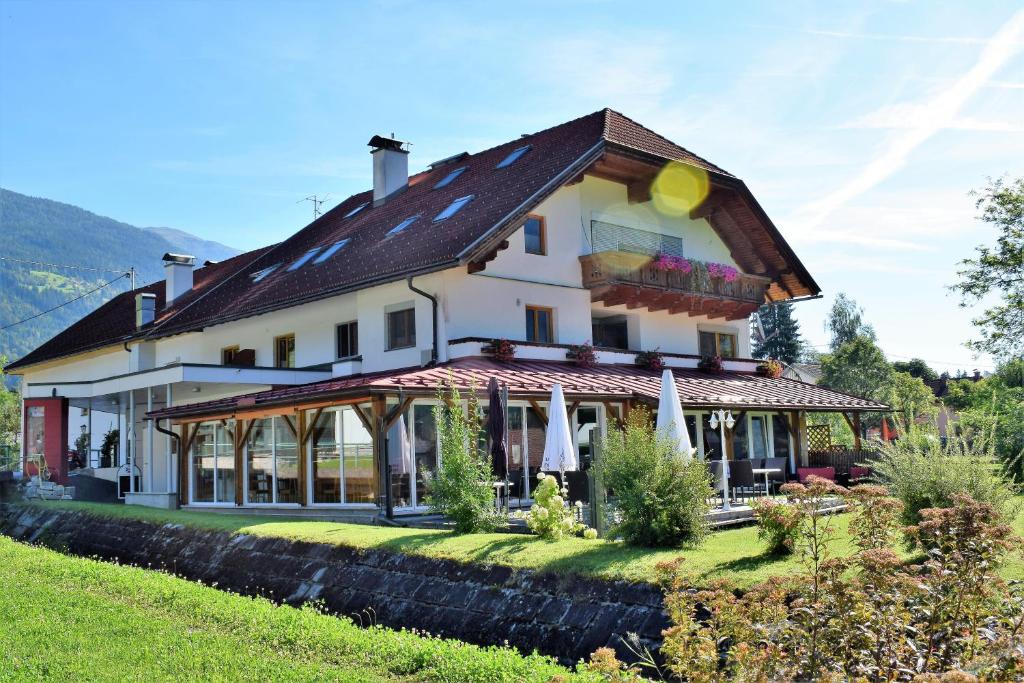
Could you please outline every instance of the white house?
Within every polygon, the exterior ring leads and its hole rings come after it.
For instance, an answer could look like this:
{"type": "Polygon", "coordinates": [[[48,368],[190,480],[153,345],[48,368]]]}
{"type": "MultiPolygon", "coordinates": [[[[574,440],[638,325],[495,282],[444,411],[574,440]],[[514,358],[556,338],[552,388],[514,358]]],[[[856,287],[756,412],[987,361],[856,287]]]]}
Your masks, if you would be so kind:
{"type": "Polygon", "coordinates": [[[727,406],[740,418],[725,448],[731,458],[786,456],[792,466],[806,456],[806,412],[882,410],[886,406],[789,379],[764,377],[750,358],[748,317],[760,304],[817,295],[819,287],[741,180],[618,113],[607,109],[480,152],[450,156],[409,177],[407,145],[381,136],[371,139],[373,189],[354,195],[280,243],[198,268],[189,255],[165,255],[166,279],[115,298],[7,368],[23,378],[27,460],[44,455],[57,476],[64,478],[69,409],[87,409],[92,425],[121,424],[121,445],[115,462],[92,462],[94,475],[122,479],[131,503],[214,507],[302,506],[409,511],[423,508],[439,454],[431,407],[442,379],[483,389],[492,375],[510,389],[511,469],[524,485],[539,466],[547,397],[555,381],[563,385],[582,451],[593,428],[604,429],[639,403],[657,403],[661,373],[637,365],[637,352],[657,351],[674,372],[691,431],[702,457],[720,449],[718,434],[707,426],[707,411],[727,406]],[[569,356],[571,346],[594,344],[598,363],[586,368],[569,356]],[[494,357],[492,340],[509,340],[516,348],[514,359],[494,357]],[[406,429],[412,456],[397,456],[398,429],[406,429]],[[697,366],[715,356],[721,359],[721,372],[697,366]]]}

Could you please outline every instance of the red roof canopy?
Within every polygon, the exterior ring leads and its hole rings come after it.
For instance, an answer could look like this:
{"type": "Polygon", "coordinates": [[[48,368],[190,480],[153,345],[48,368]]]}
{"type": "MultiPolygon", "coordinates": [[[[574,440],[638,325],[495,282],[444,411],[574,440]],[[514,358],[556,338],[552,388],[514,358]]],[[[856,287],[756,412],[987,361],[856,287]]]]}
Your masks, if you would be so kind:
{"type": "MultiPolygon", "coordinates": [[[[500,362],[487,358],[467,358],[436,366],[352,376],[154,411],[150,416],[181,418],[255,410],[275,406],[288,407],[334,399],[356,398],[373,394],[403,392],[407,395],[434,395],[447,380],[462,392],[474,387],[483,393],[491,376],[509,387],[510,396],[540,398],[550,395],[554,383],[561,384],[565,395],[571,399],[638,400],[657,403],[660,395],[661,372],[626,365],[605,365],[583,368],[567,362],[547,361],[500,362]]],[[[760,410],[857,411],[888,411],[886,405],[790,379],[764,377],[755,373],[729,372],[713,375],[698,370],[672,369],[683,408],[727,408],[760,410]]]]}

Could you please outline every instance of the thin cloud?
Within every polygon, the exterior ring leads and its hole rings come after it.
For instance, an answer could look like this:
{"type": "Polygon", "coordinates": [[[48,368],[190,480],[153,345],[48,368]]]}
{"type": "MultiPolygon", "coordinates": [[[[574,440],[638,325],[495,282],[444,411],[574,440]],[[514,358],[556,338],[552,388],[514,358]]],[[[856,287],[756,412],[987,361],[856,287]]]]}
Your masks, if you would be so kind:
{"type": "MultiPolygon", "coordinates": [[[[929,104],[901,103],[882,107],[850,122],[841,125],[840,128],[851,129],[879,129],[912,130],[928,125],[932,115],[929,104]]],[[[970,117],[956,117],[946,122],[943,129],[983,132],[1024,132],[1024,124],[1012,121],[994,120],[986,120],[970,117]]]]}
{"type": "Polygon", "coordinates": [[[803,31],[807,34],[845,39],[888,41],[916,43],[973,45],[983,45],[988,43],[990,39],[961,36],[926,36],[902,34],[884,34],[838,31],[811,29],[803,31]]]}
{"type": "Polygon", "coordinates": [[[976,64],[949,88],[918,104],[916,111],[922,112],[913,126],[900,135],[893,137],[879,156],[872,160],[854,177],[834,192],[805,206],[799,213],[797,221],[807,232],[821,224],[828,216],[852,200],[882,183],[903,167],[912,153],[930,138],[956,121],[961,109],[997,72],[1019,52],[1023,44],[1020,39],[1024,33],[1024,11],[1019,11],[986,44],[976,64]]]}

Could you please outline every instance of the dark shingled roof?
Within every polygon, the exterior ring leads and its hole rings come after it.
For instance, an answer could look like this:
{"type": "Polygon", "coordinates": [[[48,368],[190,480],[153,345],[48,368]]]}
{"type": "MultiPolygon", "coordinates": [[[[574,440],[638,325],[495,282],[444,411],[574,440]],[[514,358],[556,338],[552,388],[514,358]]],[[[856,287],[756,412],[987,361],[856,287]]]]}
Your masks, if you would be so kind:
{"type": "MultiPolygon", "coordinates": [[[[442,384],[450,379],[463,392],[473,386],[483,392],[491,377],[508,386],[511,396],[543,397],[550,394],[555,383],[561,384],[565,395],[570,398],[645,399],[656,403],[661,395],[661,372],[626,365],[602,365],[586,368],[562,361],[527,361],[501,362],[491,359],[474,357],[426,368],[415,368],[352,376],[154,411],[151,416],[178,418],[252,410],[273,406],[288,406],[328,399],[363,396],[373,392],[394,392],[400,389],[409,394],[434,395],[442,384]]],[[[736,409],[834,411],[850,410],[873,411],[889,410],[886,405],[791,379],[765,377],[755,373],[727,372],[717,375],[690,369],[672,369],[683,408],[731,407],[736,409]]]]}
{"type": "MultiPolygon", "coordinates": [[[[260,314],[415,275],[442,270],[480,257],[519,225],[526,213],[596,160],[609,147],[627,148],[668,161],[677,160],[703,168],[724,181],[739,182],[731,174],[613,110],[605,109],[577,119],[435,167],[410,177],[408,186],[374,207],[371,190],[353,195],[281,243],[197,271],[197,281],[204,282],[163,310],[161,282],[143,289],[158,294],[158,318],[141,333],[134,330],[134,293],[121,295],[8,367],[14,369],[133,338],[158,338],[260,314]],[[314,247],[326,248],[343,239],[351,240],[344,248],[321,264],[308,263],[292,273],[286,267],[314,247]],[[452,217],[436,223],[431,220],[455,199],[468,195],[476,197],[452,217]],[[528,144],[531,150],[506,168],[495,168],[511,151],[528,144]],[[444,188],[434,190],[433,186],[455,168],[466,166],[466,171],[444,188]],[[406,218],[419,215],[417,220],[400,233],[385,239],[387,232],[406,218]],[[253,282],[252,274],[279,263],[277,270],[259,282],[253,282]],[[351,210],[369,201],[366,207],[346,219],[351,210]]],[[[794,271],[805,275],[810,286],[817,287],[772,225],[774,243],[794,271]]]]}

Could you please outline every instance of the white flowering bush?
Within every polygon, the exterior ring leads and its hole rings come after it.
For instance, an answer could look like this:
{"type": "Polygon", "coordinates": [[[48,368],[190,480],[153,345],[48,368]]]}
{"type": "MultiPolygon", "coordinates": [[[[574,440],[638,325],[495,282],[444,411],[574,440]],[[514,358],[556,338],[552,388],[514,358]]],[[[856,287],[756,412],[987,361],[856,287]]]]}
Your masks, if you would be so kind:
{"type": "Polygon", "coordinates": [[[566,503],[567,489],[559,487],[556,477],[540,473],[538,477],[538,483],[535,493],[535,502],[531,509],[524,517],[529,528],[540,537],[549,540],[558,540],[565,537],[582,533],[585,538],[596,538],[596,531],[576,521],[574,510],[566,503]]]}

